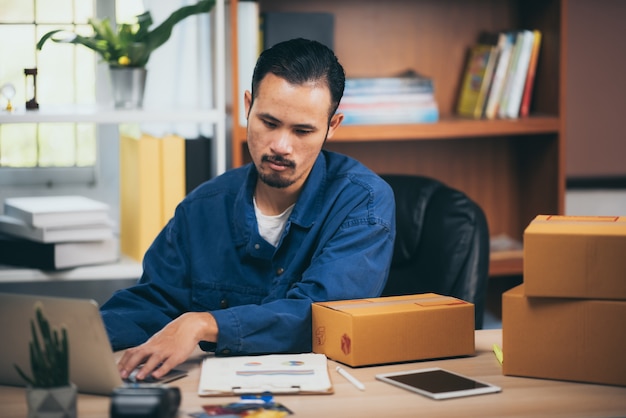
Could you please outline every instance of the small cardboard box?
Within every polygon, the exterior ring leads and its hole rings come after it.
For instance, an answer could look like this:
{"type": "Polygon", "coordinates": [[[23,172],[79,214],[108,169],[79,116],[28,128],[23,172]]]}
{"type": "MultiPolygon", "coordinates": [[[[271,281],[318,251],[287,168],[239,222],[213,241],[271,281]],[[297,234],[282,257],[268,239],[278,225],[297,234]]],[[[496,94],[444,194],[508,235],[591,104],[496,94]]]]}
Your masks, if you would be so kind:
{"type": "Polygon", "coordinates": [[[619,299],[626,300],[626,217],[583,216],[553,216],[539,215],[531,222],[524,232],[524,250],[523,265],[525,292],[528,296],[567,297],[597,299],[619,299]]]}
{"type": "Polygon", "coordinates": [[[626,362],[623,357],[626,352],[626,301],[561,298],[530,297],[524,294],[525,285],[520,285],[504,293],[502,302],[503,314],[503,374],[510,375],[620,385],[626,385],[626,362]]]}
{"type": "Polygon", "coordinates": [[[455,356],[471,355],[475,354],[474,331],[474,305],[456,298],[430,293],[424,294],[316,303],[312,305],[313,337],[313,352],[325,354],[332,359],[353,366],[359,366],[455,356]]]}

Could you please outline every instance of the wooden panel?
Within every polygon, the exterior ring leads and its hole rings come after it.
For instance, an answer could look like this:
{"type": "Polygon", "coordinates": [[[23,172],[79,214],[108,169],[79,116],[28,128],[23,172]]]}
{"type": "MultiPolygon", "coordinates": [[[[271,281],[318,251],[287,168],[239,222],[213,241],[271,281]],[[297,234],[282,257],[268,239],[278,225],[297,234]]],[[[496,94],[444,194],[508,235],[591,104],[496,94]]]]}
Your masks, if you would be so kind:
{"type": "MultiPolygon", "coordinates": [[[[313,1],[260,0],[261,11],[306,11],[329,12],[335,14],[335,50],[349,77],[391,76],[407,70],[413,70],[433,78],[442,120],[434,124],[408,125],[342,126],[327,144],[327,148],[355,157],[378,173],[420,174],[433,177],[465,192],[485,210],[492,236],[504,234],[521,241],[524,228],[539,213],[564,213],[564,121],[562,117],[563,60],[565,56],[562,22],[566,0],[322,0],[313,1]],[[516,28],[541,29],[543,37],[530,118],[515,120],[479,121],[457,118],[454,112],[467,49],[475,43],[481,31],[496,32],[516,28]]],[[[506,255],[498,254],[493,256],[490,268],[494,275],[521,274],[522,262],[520,254],[506,255]]],[[[245,129],[235,128],[233,141],[235,166],[250,161],[245,141],[245,129]]]]}
{"type": "Polygon", "coordinates": [[[568,140],[567,165],[567,177],[582,178],[615,177],[626,178],[626,142],[624,132],[624,113],[626,101],[626,50],[623,43],[626,32],[626,2],[616,0],[599,2],[588,0],[581,0],[568,3],[567,29],[568,43],[566,103],[568,140]]]}
{"type": "Polygon", "coordinates": [[[335,16],[335,51],[349,77],[380,76],[391,76],[407,70],[414,70],[434,79],[436,98],[443,116],[451,115],[454,109],[468,47],[475,43],[481,31],[495,31],[516,26],[515,1],[487,0],[425,1],[405,0],[319,0],[314,2],[283,0],[261,0],[261,11],[331,11],[335,16]]]}

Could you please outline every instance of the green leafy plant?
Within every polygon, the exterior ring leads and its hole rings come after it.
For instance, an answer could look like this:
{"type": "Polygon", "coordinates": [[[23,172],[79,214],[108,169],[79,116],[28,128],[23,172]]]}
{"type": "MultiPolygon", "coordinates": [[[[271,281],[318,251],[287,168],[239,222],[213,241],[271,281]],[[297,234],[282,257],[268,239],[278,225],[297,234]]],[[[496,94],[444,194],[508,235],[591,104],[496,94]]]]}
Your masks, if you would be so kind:
{"type": "Polygon", "coordinates": [[[203,0],[194,5],[182,7],[172,13],[169,17],[153,30],[148,29],[154,23],[149,11],[136,16],[137,22],[133,24],[124,23],[117,25],[117,31],[113,30],[110,19],[106,18],[102,20],[94,18],[88,20],[94,31],[94,35],[86,37],[75,33],[60,29],[51,31],[42,36],[37,45],[37,49],[41,50],[43,46],[49,39],[55,42],[62,43],[80,44],[94,51],[100,55],[103,61],[107,62],[110,66],[133,67],[144,67],[147,63],[152,52],[167,41],[170,37],[173,27],[182,20],[192,15],[208,12],[214,7],[215,0],[203,0]],[[62,34],[67,35],[62,37],[54,36],[62,34]]]}
{"type": "Polygon", "coordinates": [[[59,337],[59,330],[51,328],[48,321],[43,314],[41,306],[36,306],[36,321],[39,333],[36,328],[35,321],[30,319],[32,340],[29,344],[30,358],[30,362],[32,373],[32,377],[27,376],[18,365],[13,365],[19,374],[30,386],[40,388],[49,388],[66,386],[70,386],[69,373],[69,356],[67,332],[65,328],[61,328],[61,337],[59,337]]]}

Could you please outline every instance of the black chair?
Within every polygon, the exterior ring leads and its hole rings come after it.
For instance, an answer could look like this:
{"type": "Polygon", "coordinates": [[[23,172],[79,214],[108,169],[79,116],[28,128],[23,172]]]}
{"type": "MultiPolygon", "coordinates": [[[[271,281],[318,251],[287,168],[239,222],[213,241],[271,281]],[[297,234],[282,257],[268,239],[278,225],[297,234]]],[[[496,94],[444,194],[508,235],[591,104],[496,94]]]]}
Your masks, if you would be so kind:
{"type": "Polygon", "coordinates": [[[396,203],[396,239],[389,278],[386,286],[383,291],[383,296],[425,293],[431,292],[451,296],[473,303],[475,307],[475,329],[482,329],[487,286],[489,259],[489,230],[483,210],[465,194],[431,178],[411,175],[380,175],[383,179],[389,183],[394,192],[396,203]]]}

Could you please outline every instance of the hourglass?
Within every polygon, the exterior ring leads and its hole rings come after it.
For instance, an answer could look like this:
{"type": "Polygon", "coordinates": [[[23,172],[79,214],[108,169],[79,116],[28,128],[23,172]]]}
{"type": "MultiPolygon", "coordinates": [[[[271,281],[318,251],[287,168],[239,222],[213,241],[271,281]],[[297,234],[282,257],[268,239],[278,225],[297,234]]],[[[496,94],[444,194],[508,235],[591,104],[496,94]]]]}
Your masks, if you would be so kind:
{"type": "Polygon", "coordinates": [[[36,84],[37,68],[28,68],[23,70],[26,78],[26,86],[27,98],[33,96],[26,101],[26,110],[34,110],[39,108],[39,104],[37,103],[36,96],[36,84]],[[29,77],[32,77],[32,83],[29,83],[29,77]]]}

